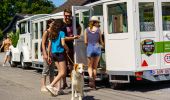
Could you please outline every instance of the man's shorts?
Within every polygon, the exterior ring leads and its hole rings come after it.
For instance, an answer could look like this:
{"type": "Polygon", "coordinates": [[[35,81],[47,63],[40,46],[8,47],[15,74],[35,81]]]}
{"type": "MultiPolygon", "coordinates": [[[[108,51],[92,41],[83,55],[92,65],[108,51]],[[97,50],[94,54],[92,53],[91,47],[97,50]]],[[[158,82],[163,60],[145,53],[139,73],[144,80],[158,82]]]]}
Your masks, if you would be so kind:
{"type": "Polygon", "coordinates": [[[53,62],[50,66],[47,62],[48,61],[44,61],[42,73],[42,76],[45,76],[50,75],[48,76],[53,77],[55,74],[55,70],[54,72],[55,66],[55,64],[53,62]]]}
{"type": "Polygon", "coordinates": [[[65,61],[64,53],[52,53],[52,59],[55,63],[57,61],[58,62],[65,61]]]}
{"type": "Polygon", "coordinates": [[[87,51],[87,57],[97,57],[101,55],[101,48],[99,44],[98,43],[96,44],[88,44],[86,51],[87,49],[86,53],[87,51]]]}

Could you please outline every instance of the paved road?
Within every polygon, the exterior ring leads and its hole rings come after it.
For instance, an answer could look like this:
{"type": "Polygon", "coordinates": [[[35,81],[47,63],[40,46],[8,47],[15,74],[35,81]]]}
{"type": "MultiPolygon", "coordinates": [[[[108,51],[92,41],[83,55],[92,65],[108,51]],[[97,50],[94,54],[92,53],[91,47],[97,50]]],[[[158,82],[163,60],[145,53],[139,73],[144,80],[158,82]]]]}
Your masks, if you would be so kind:
{"type": "MultiPolygon", "coordinates": [[[[37,70],[32,69],[28,69],[24,70],[20,68],[12,68],[8,66],[4,67],[3,68],[0,64],[0,100],[70,100],[71,96],[71,92],[70,88],[65,90],[65,95],[61,95],[56,97],[52,97],[49,93],[41,93],[40,90],[40,82],[41,74],[36,71],[37,70]]],[[[124,86],[123,89],[119,90],[115,90],[101,86],[98,85],[98,90],[94,91],[89,88],[85,85],[85,96],[84,100],[170,100],[170,81],[166,82],[152,83],[129,84],[124,86]]]]}

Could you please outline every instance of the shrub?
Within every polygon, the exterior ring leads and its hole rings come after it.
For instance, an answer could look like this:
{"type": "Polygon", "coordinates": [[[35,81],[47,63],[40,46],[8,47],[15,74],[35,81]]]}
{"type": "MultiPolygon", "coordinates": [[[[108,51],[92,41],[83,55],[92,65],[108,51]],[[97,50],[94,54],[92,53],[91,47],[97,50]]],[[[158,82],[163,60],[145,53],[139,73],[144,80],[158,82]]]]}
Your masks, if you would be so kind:
{"type": "Polygon", "coordinates": [[[16,47],[19,39],[19,30],[17,30],[16,33],[11,32],[10,34],[9,32],[9,36],[12,42],[12,44],[15,48],[16,47]]]}

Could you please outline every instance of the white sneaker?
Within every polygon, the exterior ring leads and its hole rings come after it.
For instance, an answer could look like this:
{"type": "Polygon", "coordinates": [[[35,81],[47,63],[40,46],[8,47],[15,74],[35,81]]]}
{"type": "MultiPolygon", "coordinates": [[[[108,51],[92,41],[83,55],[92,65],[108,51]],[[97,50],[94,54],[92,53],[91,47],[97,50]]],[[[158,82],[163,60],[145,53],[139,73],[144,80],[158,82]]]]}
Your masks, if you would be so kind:
{"type": "Polygon", "coordinates": [[[59,94],[57,93],[56,92],[54,89],[55,88],[49,85],[46,86],[46,87],[49,92],[54,96],[57,96],[59,94]]]}
{"type": "Polygon", "coordinates": [[[55,87],[53,87],[54,91],[58,91],[59,90],[55,87]]]}
{"type": "Polygon", "coordinates": [[[41,87],[41,92],[48,92],[48,91],[44,86],[42,89],[41,87]]]}
{"type": "Polygon", "coordinates": [[[6,64],[1,65],[4,67],[5,65],[6,64]]]}

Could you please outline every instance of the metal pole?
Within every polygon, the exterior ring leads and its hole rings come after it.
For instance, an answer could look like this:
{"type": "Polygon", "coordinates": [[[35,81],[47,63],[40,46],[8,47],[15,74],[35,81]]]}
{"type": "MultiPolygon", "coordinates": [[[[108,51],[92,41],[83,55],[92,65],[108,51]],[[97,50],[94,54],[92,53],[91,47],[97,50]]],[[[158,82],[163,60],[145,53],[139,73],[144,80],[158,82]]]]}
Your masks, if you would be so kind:
{"type": "MultiPolygon", "coordinates": [[[[76,19],[74,6],[72,6],[72,19],[73,33],[75,35],[77,35],[76,24],[76,19]]],[[[74,47],[74,63],[77,63],[77,57],[76,54],[77,56],[76,51],[76,46],[77,44],[75,39],[74,41],[74,45],[73,43],[74,47]]]]}

